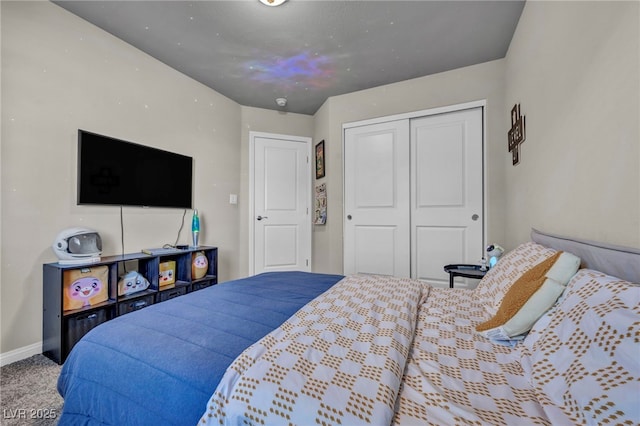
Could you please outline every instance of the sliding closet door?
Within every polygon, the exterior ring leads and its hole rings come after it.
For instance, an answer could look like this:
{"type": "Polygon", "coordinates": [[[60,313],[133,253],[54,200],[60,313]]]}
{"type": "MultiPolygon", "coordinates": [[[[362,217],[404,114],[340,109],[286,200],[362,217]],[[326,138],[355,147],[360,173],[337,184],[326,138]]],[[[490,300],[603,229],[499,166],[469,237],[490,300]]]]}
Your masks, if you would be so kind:
{"type": "Polygon", "coordinates": [[[412,277],[432,282],[446,283],[449,277],[443,271],[443,265],[450,263],[478,263],[483,254],[483,165],[482,152],[483,140],[482,108],[475,108],[467,110],[430,116],[411,120],[411,215],[412,277]]]}
{"type": "Polygon", "coordinates": [[[365,273],[404,277],[410,276],[409,179],[409,124],[408,119],[390,122],[346,129],[344,145],[344,162],[345,166],[344,185],[345,216],[344,223],[344,274],[365,273]]]}

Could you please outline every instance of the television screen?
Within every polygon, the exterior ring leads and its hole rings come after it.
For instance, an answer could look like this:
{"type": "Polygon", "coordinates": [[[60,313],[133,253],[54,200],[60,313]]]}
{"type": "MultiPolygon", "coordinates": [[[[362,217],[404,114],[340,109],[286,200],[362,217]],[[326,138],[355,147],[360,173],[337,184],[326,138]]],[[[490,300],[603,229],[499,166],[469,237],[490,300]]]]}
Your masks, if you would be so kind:
{"type": "Polygon", "coordinates": [[[78,129],[78,204],[116,205],[158,207],[192,208],[192,157],[174,153],[89,132],[78,129]]]}

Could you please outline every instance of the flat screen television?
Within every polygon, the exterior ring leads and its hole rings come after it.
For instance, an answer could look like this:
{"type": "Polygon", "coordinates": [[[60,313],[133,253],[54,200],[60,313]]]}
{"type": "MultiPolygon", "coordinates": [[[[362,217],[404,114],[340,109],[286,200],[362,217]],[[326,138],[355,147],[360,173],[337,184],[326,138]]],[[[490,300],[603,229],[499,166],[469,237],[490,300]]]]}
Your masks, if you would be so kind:
{"type": "Polygon", "coordinates": [[[77,204],[82,205],[109,205],[180,208],[188,209],[192,207],[192,157],[117,139],[78,129],[78,193],[77,204]]]}

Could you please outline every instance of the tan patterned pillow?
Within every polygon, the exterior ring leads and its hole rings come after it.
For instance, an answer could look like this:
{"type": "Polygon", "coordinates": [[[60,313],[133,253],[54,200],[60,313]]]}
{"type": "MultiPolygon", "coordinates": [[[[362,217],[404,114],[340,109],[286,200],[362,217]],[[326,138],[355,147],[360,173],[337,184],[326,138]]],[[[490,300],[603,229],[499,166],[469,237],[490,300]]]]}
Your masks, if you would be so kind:
{"type": "Polygon", "coordinates": [[[552,424],[640,424],[640,319],[640,286],[592,270],[582,269],[572,278],[556,308],[535,324],[532,330],[532,341],[525,341],[522,363],[523,370],[529,375],[541,403],[552,424]]]}
{"type": "Polygon", "coordinates": [[[495,315],[506,293],[517,280],[528,270],[539,263],[553,255],[556,251],[533,242],[528,242],[522,244],[513,250],[505,254],[494,267],[489,270],[485,276],[480,282],[475,290],[475,297],[484,304],[487,312],[491,315],[495,315]]]}

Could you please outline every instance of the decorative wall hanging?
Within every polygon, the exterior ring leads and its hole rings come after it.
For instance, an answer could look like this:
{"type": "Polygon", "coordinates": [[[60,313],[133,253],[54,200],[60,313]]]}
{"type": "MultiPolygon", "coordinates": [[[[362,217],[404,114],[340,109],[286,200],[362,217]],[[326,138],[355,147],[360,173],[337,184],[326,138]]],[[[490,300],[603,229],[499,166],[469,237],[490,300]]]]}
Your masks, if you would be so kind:
{"type": "Polygon", "coordinates": [[[315,148],[316,172],[316,179],[319,179],[325,177],[325,170],[324,147],[324,140],[323,140],[317,144],[315,148]]]}
{"type": "Polygon", "coordinates": [[[511,128],[508,132],[508,149],[512,154],[513,164],[514,166],[519,163],[519,151],[520,145],[524,142],[526,137],[525,126],[525,117],[521,115],[520,108],[520,104],[515,104],[511,111],[511,128]]]}
{"type": "Polygon", "coordinates": [[[327,206],[326,185],[325,183],[315,186],[315,192],[314,215],[314,225],[322,225],[326,224],[327,212],[327,206]]]}

